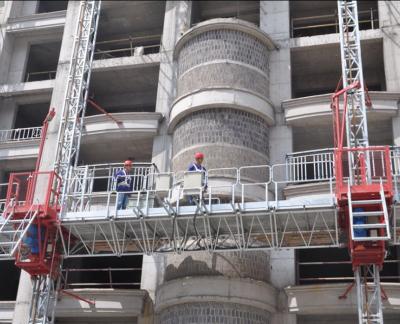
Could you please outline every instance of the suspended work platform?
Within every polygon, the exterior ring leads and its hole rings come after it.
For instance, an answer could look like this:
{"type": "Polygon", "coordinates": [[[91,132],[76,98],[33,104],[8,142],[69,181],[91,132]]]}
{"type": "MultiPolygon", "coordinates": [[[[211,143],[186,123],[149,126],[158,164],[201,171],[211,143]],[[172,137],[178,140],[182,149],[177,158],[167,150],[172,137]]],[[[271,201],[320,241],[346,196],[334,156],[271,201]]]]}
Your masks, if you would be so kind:
{"type": "MultiPolygon", "coordinates": [[[[68,196],[60,214],[58,252],[66,257],[110,256],[192,251],[256,250],[261,249],[334,247],[345,246],[348,235],[341,230],[337,213],[338,209],[335,200],[335,178],[333,170],[333,155],[324,151],[298,153],[288,157],[285,164],[270,166],[266,165],[237,168],[211,169],[207,172],[207,188],[206,192],[192,172],[170,173],[160,173],[153,164],[136,164],[132,171],[133,190],[130,194],[128,207],[124,210],[117,210],[118,194],[115,190],[115,173],[122,165],[116,164],[82,166],[75,169],[69,182],[68,196]],[[279,199],[283,187],[287,186],[320,185],[324,188],[320,194],[306,195],[288,199],[279,199]],[[188,204],[188,197],[194,197],[193,205],[188,204]]],[[[395,205],[389,219],[392,225],[391,243],[398,244],[400,206],[395,205]]],[[[5,240],[11,237],[0,231],[0,245],[1,257],[13,257],[11,250],[4,247],[5,240]]],[[[393,167],[393,176],[397,185],[397,167],[393,167]]],[[[399,162],[399,155],[392,154],[393,163],[399,162]]],[[[19,234],[18,244],[23,240],[19,234]]],[[[1,225],[6,221],[0,218],[1,225]]]]}

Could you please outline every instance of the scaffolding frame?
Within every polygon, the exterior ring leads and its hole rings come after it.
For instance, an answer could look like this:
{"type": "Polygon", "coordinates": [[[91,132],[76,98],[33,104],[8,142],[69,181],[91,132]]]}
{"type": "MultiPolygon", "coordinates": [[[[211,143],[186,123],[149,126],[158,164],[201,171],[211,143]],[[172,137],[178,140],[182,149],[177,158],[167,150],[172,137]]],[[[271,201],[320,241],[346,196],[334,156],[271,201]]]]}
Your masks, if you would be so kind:
{"type": "Polygon", "coordinates": [[[80,14],[75,35],[69,69],[67,86],[65,99],[62,111],[61,127],[59,129],[58,139],[57,156],[55,163],[55,168],[60,176],[64,180],[61,198],[61,205],[62,209],[68,183],[69,175],[71,171],[71,165],[77,166],[78,161],[80,144],[89,88],[92,64],[95,46],[100,9],[100,1],[80,1],[80,14]]]}

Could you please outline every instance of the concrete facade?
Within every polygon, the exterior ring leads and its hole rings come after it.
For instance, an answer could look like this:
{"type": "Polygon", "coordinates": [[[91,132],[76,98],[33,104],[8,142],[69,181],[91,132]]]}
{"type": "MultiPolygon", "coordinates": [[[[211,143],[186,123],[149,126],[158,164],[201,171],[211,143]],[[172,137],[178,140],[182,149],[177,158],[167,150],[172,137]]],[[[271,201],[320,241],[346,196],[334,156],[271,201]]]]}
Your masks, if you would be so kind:
{"type": "MultiPolygon", "coordinates": [[[[118,162],[132,156],[139,162],[154,162],[161,172],[185,170],[198,150],[206,153],[205,165],[208,169],[284,163],[287,153],[333,147],[329,97],[341,75],[338,60],[338,34],[328,30],[314,30],[306,35],[296,34],[296,18],[334,14],[335,2],[316,2],[257,1],[257,24],[239,9],[239,2],[195,4],[191,1],[116,1],[103,1],[98,50],[106,53],[93,62],[91,95],[124,124],[122,128],[104,115],[96,115],[88,108],[81,148],[82,164],[118,162]],[[125,39],[127,35],[136,42],[103,49],[104,42],[125,39]],[[155,43],[160,46],[156,52],[147,52],[155,43]],[[192,18],[196,16],[201,21],[193,26],[192,18]],[[126,47],[137,47],[129,55],[126,47]],[[152,17],[161,11],[163,19],[152,17]]],[[[346,283],[300,285],[298,269],[301,257],[293,250],[205,253],[143,256],[140,289],[76,289],[72,291],[88,299],[96,299],[95,307],[61,295],[56,312],[59,323],[236,323],[275,324],[354,323],[356,314],[353,292],[346,303],[336,298],[346,287],[346,283]]],[[[43,113],[33,109],[24,115],[21,106],[39,104],[55,107],[57,114],[50,127],[41,170],[52,169],[73,39],[79,2],[69,1],[67,7],[47,12],[38,12],[40,1],[0,1],[0,132],[14,130],[17,122],[23,120],[32,126],[35,115],[44,118],[43,113]],[[42,57],[49,57],[47,43],[61,43],[54,75],[42,57]],[[49,76],[32,82],[26,78],[29,65],[49,76]],[[37,57],[31,45],[44,46],[37,57]]],[[[376,19],[361,32],[366,79],[373,82],[370,94],[374,106],[368,113],[371,143],[400,146],[400,3],[395,1],[371,1],[376,19]]],[[[38,139],[33,138],[20,142],[0,142],[0,183],[5,182],[9,172],[33,169],[38,150],[38,139]]],[[[22,272],[16,300],[0,301],[0,323],[25,324],[30,297],[30,277],[22,272]]],[[[398,278],[384,284],[389,298],[385,305],[386,323],[399,323],[400,314],[398,278]]],[[[287,187],[281,184],[278,198],[313,195],[328,189],[317,185],[287,187]]],[[[252,183],[261,177],[255,172],[246,179],[252,183]]],[[[276,176],[284,180],[284,169],[277,169],[276,176]]]]}

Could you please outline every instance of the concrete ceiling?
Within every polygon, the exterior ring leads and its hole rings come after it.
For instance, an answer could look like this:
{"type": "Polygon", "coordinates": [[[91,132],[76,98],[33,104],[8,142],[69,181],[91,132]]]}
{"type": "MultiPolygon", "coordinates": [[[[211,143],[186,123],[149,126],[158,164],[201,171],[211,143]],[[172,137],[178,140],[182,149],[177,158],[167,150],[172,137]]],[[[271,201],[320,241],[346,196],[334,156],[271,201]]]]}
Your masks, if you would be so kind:
{"type": "Polygon", "coordinates": [[[162,33],[165,10],[165,1],[103,1],[99,24],[98,35],[97,40],[100,41],[122,38],[126,38],[130,36],[134,37],[144,35],[150,36],[148,35],[160,34],[162,33]]]}
{"type": "MultiPolygon", "coordinates": [[[[341,76],[341,68],[339,44],[329,44],[329,45],[310,47],[297,48],[292,50],[291,55],[292,87],[293,97],[300,97],[325,93],[333,92],[341,76]]],[[[364,72],[364,78],[370,90],[385,90],[385,80],[383,60],[382,40],[371,40],[362,42],[362,56],[364,72]]]]}

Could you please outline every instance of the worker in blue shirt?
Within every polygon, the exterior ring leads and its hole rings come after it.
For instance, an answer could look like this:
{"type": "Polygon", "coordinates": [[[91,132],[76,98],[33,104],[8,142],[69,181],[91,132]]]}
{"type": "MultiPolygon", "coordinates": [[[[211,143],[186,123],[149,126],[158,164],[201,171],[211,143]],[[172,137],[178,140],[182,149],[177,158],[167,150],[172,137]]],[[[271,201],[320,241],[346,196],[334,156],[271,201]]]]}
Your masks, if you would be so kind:
{"type": "Polygon", "coordinates": [[[122,209],[126,209],[128,203],[128,199],[130,195],[133,190],[133,181],[132,176],[129,175],[132,168],[133,161],[127,159],[124,163],[124,168],[116,172],[115,176],[116,180],[117,202],[117,208],[118,210],[122,209]]]}
{"type": "MultiPolygon", "coordinates": [[[[32,258],[36,258],[34,257],[40,254],[39,234],[38,225],[36,224],[31,224],[28,229],[25,236],[22,241],[21,257],[20,261],[24,262],[28,262],[32,261],[32,258]]],[[[45,235],[45,231],[44,227],[41,227],[41,232],[40,230],[42,244],[43,244],[45,235]]]]}
{"type": "MultiPolygon", "coordinates": [[[[196,152],[194,156],[195,161],[190,164],[188,168],[188,171],[195,172],[202,172],[202,185],[204,190],[207,190],[207,184],[206,169],[202,164],[204,160],[204,154],[200,152],[196,152]]],[[[194,196],[190,195],[188,198],[189,204],[193,205],[195,204],[194,200],[194,196]]]]}

